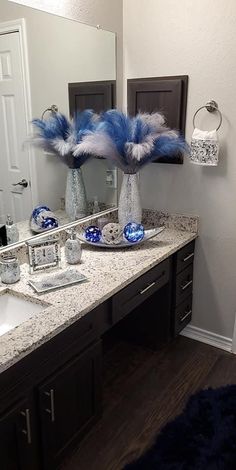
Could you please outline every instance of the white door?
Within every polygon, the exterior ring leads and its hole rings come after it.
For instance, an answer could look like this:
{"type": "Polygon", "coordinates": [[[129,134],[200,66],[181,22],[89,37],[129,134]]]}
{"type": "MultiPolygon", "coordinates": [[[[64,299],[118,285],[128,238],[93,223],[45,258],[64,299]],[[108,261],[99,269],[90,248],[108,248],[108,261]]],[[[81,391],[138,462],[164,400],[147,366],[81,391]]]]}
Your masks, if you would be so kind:
{"type": "Polygon", "coordinates": [[[10,214],[15,222],[29,218],[32,208],[31,187],[30,189],[28,150],[23,148],[23,144],[27,137],[27,126],[25,104],[24,88],[21,51],[19,32],[11,32],[13,33],[0,34],[0,220],[8,214],[10,214]]]}

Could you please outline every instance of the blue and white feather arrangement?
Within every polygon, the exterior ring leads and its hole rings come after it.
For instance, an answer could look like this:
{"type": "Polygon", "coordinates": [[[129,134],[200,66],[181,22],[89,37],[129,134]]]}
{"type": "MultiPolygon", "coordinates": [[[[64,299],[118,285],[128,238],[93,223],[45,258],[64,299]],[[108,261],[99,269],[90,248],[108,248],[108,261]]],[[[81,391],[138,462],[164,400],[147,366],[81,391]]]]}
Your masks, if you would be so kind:
{"type": "Polygon", "coordinates": [[[84,110],[86,111],[76,113],[73,120],[69,120],[62,113],[55,113],[47,119],[34,119],[32,122],[36,132],[29,142],[35,146],[41,148],[45,151],[53,154],[59,157],[62,162],[66,164],[70,168],[80,168],[91,156],[84,152],[78,156],[72,155],[84,137],[89,133],[95,131],[98,117],[92,110],[84,110]]]}
{"type": "Polygon", "coordinates": [[[164,118],[160,113],[146,114],[139,113],[135,117],[131,117],[117,110],[109,110],[101,115],[101,117],[94,129],[85,133],[83,138],[75,148],[73,154],[77,157],[86,154],[103,157],[110,160],[125,173],[133,174],[139,171],[143,166],[160,158],[165,157],[171,159],[175,158],[178,153],[185,154],[188,150],[188,146],[185,140],[176,132],[166,127],[164,118]]]}

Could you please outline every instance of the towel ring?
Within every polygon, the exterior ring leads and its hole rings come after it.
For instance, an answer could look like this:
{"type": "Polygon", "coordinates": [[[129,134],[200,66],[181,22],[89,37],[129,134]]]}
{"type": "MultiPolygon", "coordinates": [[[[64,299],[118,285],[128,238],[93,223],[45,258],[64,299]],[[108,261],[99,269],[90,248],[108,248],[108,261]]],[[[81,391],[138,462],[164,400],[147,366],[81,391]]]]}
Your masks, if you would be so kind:
{"type": "Polygon", "coordinates": [[[48,112],[51,112],[52,114],[54,113],[58,113],[58,109],[59,110],[57,105],[53,104],[50,107],[46,108],[42,114],[41,118],[42,120],[44,119],[44,115],[48,112]]]}
{"type": "Polygon", "coordinates": [[[219,109],[218,110],[218,105],[214,100],[210,100],[210,101],[205,104],[207,105],[202,106],[199,108],[198,108],[193,117],[193,126],[195,130],[195,120],[196,116],[200,110],[201,110],[205,108],[208,112],[212,113],[213,112],[218,112],[219,118],[220,119],[218,127],[216,128],[217,132],[221,126],[222,122],[222,115],[219,109]]]}

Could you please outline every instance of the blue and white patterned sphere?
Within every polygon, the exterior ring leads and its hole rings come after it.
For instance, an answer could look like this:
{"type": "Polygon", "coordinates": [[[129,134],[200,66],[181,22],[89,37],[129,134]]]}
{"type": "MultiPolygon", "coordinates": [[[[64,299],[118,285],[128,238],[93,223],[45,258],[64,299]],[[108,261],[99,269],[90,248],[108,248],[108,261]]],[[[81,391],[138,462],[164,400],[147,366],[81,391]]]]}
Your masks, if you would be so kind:
{"type": "Polygon", "coordinates": [[[47,206],[37,206],[33,211],[30,220],[30,227],[33,232],[37,233],[41,233],[48,230],[59,227],[59,222],[57,218],[50,210],[47,206]]]}
{"type": "Polygon", "coordinates": [[[58,222],[56,218],[51,216],[45,216],[41,224],[42,229],[47,230],[58,227],[58,222]]]}
{"type": "Polygon", "coordinates": [[[40,213],[47,211],[50,212],[50,208],[47,206],[42,205],[40,206],[35,207],[32,213],[32,217],[35,221],[37,224],[37,218],[39,217],[40,213]]]}
{"type": "Polygon", "coordinates": [[[86,240],[90,242],[95,243],[99,242],[101,239],[102,233],[101,235],[101,230],[96,226],[90,226],[85,229],[85,236],[86,240]]]}
{"type": "Polygon", "coordinates": [[[138,224],[134,222],[130,222],[124,227],[124,231],[123,231],[125,239],[131,243],[136,243],[140,241],[144,238],[144,227],[140,224],[138,224]]]}

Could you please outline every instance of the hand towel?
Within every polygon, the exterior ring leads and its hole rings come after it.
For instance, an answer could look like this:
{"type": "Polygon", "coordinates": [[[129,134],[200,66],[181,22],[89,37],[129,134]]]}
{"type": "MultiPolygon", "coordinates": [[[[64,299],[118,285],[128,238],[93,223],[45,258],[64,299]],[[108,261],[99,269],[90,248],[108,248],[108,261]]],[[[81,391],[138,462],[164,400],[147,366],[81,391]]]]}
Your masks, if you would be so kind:
{"type": "Polygon", "coordinates": [[[218,164],[219,147],[219,143],[216,129],[211,131],[205,131],[195,128],[192,135],[191,143],[191,147],[190,158],[192,163],[205,166],[217,166],[218,164]]]}

